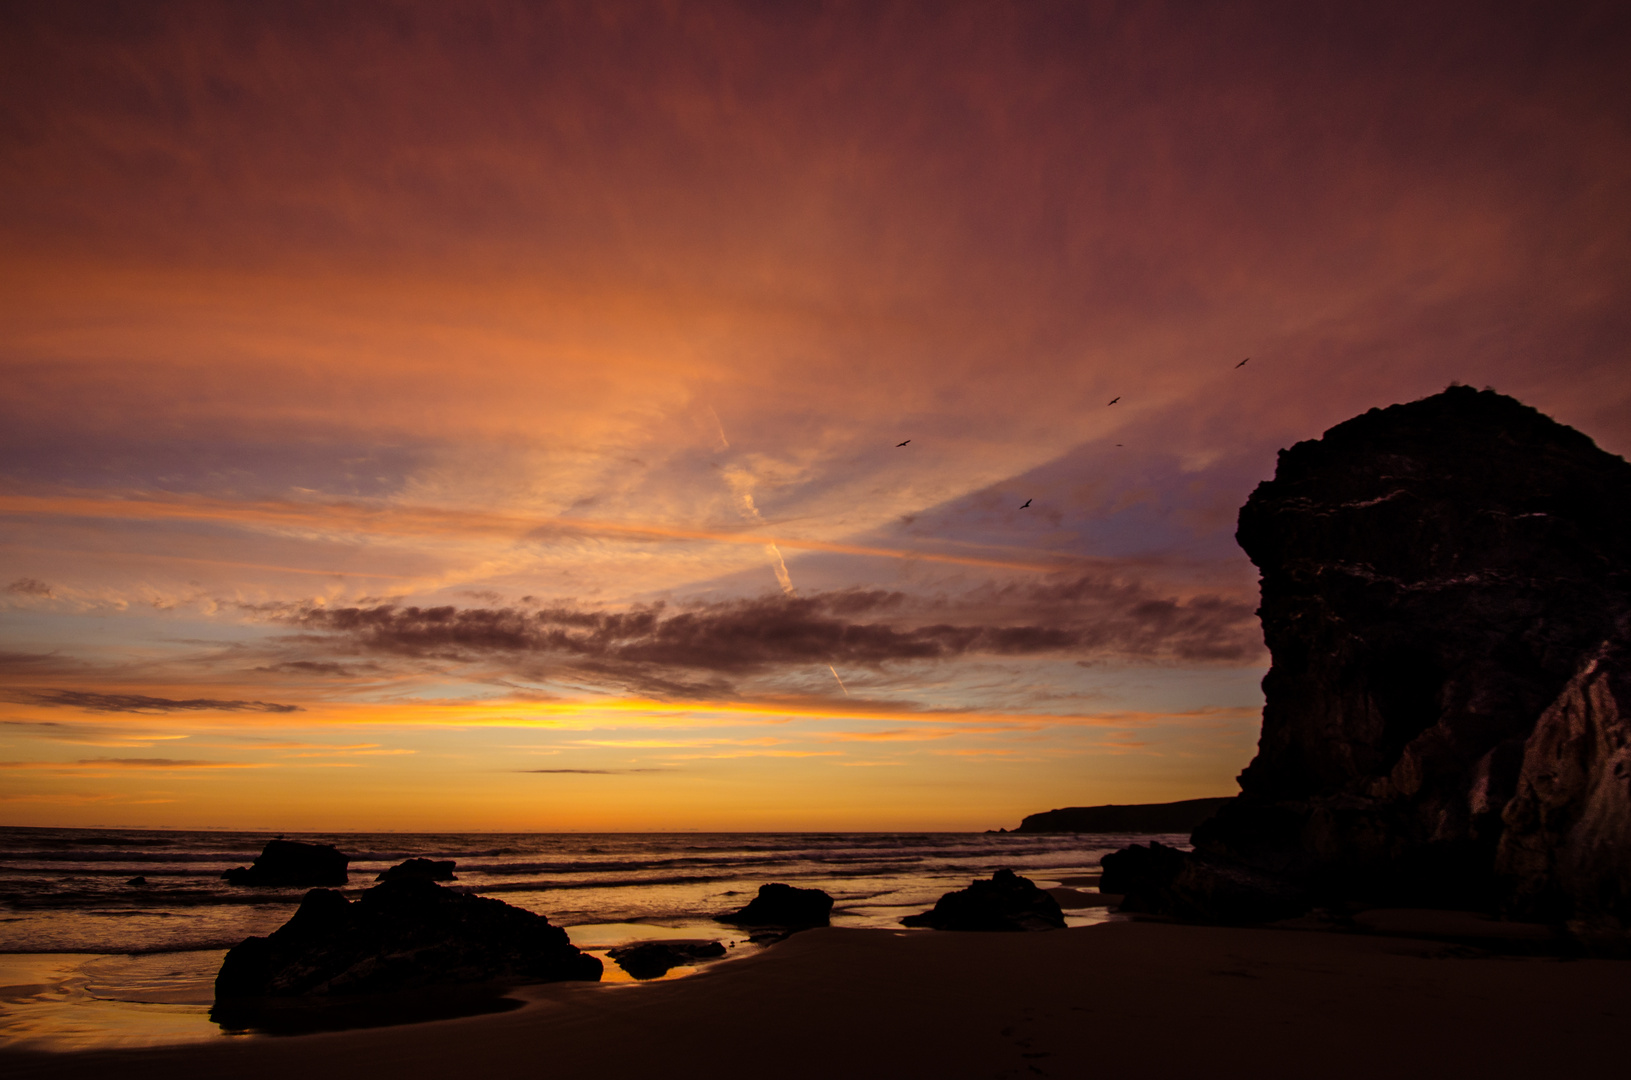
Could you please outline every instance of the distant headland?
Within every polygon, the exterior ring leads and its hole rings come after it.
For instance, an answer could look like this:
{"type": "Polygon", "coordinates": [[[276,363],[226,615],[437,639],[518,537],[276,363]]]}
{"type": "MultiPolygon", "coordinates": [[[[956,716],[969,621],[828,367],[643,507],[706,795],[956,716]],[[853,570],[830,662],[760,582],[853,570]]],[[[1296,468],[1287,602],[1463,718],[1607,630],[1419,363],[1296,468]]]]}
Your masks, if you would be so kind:
{"type": "Polygon", "coordinates": [[[1019,833],[1144,833],[1157,834],[1190,833],[1232,798],[1212,797],[1164,803],[1134,804],[1059,808],[1026,816],[1015,831],[1019,833]]]}

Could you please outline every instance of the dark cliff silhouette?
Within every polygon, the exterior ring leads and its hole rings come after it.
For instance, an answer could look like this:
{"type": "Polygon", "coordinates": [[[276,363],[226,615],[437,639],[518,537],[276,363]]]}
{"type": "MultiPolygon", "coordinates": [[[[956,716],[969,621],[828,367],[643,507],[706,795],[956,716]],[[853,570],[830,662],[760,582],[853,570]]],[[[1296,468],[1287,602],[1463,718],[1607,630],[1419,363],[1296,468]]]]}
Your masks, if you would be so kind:
{"type": "MultiPolygon", "coordinates": [[[[1266,702],[1258,755],[1240,776],[1242,793],[1194,831],[1195,855],[1177,859],[1140,848],[1106,858],[1106,891],[1126,891],[1135,908],[1207,917],[1209,889],[1223,879],[1264,883],[1264,915],[1324,900],[1496,908],[1529,917],[1627,920],[1631,883],[1627,857],[1609,859],[1603,836],[1627,836],[1630,782],[1623,689],[1624,652],[1607,643],[1623,637],[1631,605],[1631,466],[1579,433],[1506,396],[1456,386],[1425,400],[1371,411],[1281,453],[1275,478],[1259,485],[1241,511],[1237,539],[1262,573],[1260,617],[1274,664],[1263,682],[1266,702]],[[1575,684],[1589,668],[1598,673],[1591,692],[1575,684]],[[1570,714],[1565,690],[1580,699],[1570,714]]],[[[1235,888],[1230,917],[1251,915],[1235,888]]]]}

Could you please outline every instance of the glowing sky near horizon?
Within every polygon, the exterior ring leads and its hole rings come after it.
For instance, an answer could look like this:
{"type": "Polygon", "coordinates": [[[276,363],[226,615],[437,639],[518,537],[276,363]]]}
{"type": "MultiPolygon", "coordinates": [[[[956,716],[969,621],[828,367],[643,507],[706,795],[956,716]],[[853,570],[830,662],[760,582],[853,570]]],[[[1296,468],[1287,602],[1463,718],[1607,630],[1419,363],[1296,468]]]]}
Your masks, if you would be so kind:
{"type": "Polygon", "coordinates": [[[8,4],[0,29],[0,824],[225,826],[278,829],[988,829],[1048,807],[1228,794],[1255,746],[1266,657],[1254,619],[1256,571],[1233,544],[1234,513],[1285,448],[1357,413],[1467,382],[1512,394],[1624,455],[1631,441],[1631,19],[1620,6],[1334,4],[93,4],[8,4]]]}

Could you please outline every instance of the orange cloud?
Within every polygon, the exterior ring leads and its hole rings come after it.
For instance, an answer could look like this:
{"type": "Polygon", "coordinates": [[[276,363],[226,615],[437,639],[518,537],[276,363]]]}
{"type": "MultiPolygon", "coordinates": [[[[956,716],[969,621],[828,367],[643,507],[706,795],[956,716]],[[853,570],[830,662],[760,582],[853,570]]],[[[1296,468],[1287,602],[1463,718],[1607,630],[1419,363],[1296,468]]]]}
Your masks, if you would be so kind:
{"type": "Polygon", "coordinates": [[[267,763],[224,762],[198,759],[133,758],[92,758],[66,762],[48,762],[0,761],[0,769],[60,771],[68,772],[89,770],[102,771],[114,769],[188,770],[195,769],[252,769],[274,767],[267,763]]]}
{"type": "MultiPolygon", "coordinates": [[[[15,5],[0,19],[0,89],[11,125],[0,182],[0,680],[0,744],[21,783],[76,784],[93,768],[128,778],[159,766],[33,762],[40,739],[133,751],[191,735],[229,758],[276,758],[268,774],[185,766],[193,823],[268,818],[376,824],[669,827],[681,801],[707,826],[866,820],[901,797],[893,775],[834,800],[834,766],[910,759],[912,797],[944,788],[948,801],[891,820],[963,825],[1025,799],[1150,801],[1226,788],[1249,756],[1262,652],[1252,619],[1253,569],[1232,543],[1234,513],[1283,448],[1355,413],[1464,381],[1514,392],[1622,454],[1631,448],[1631,377],[1623,358],[1631,223],[1623,25],[1578,5],[1279,5],[904,4],[606,6],[498,1],[482,5],[357,6],[149,5],[139,25],[91,25],[69,4],[15,5]],[[674,753],[823,753],[807,769],[748,760],[729,783],[655,795],[665,778],[607,779],[603,803],[508,786],[495,744],[520,727],[553,741],[631,742],[571,748],[573,764],[674,753]],[[898,592],[907,612],[771,619],[749,603],[777,588],[766,545],[804,598],[898,592]],[[1052,757],[981,789],[980,753],[1045,744],[1052,757]],[[1183,769],[1104,767],[1156,729],[1183,769]],[[663,607],[644,634],[601,619],[663,607]],[[342,785],[300,769],[352,768],[342,785]]],[[[60,802],[28,821],[99,821],[100,804],[60,802]]]]}

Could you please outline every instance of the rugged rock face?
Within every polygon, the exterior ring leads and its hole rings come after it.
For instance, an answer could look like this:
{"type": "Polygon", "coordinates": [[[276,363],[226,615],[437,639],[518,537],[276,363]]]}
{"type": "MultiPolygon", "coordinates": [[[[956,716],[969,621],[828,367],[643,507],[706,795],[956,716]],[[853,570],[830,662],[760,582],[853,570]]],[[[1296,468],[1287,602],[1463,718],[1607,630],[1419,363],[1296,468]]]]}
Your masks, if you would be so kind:
{"type": "Polygon", "coordinates": [[[1229,796],[1153,804],[1135,804],[1061,808],[1026,816],[1016,831],[1022,833],[1189,833],[1229,801],[1229,796]]]}
{"type": "Polygon", "coordinates": [[[599,980],[602,963],[572,946],[564,930],[551,925],[546,918],[493,899],[458,893],[418,877],[389,881],[369,889],[354,903],[332,889],[312,889],[287,923],[267,937],[250,937],[227,953],[215,983],[217,1000],[265,997],[344,995],[402,990],[440,984],[472,983],[514,977],[544,981],[599,980]]]}
{"type": "Polygon", "coordinates": [[[375,881],[380,882],[402,878],[419,878],[432,881],[457,881],[455,874],[456,862],[452,860],[432,860],[424,858],[412,858],[391,867],[377,875],[375,881]]]}
{"type": "Polygon", "coordinates": [[[1033,931],[1065,928],[1065,923],[1058,902],[1033,882],[1007,869],[1000,869],[988,880],[976,880],[966,889],[944,894],[930,911],[901,919],[902,925],[954,931],[1033,931]]]}
{"type": "Polygon", "coordinates": [[[737,912],[718,916],[719,922],[754,927],[771,927],[783,929],[802,929],[829,925],[833,899],[822,890],[798,888],[779,883],[772,883],[761,886],[754,900],[737,912]]]}
{"type": "Polygon", "coordinates": [[[234,885],[272,887],[289,886],[304,887],[345,885],[348,881],[348,857],[332,846],[275,839],[268,842],[250,868],[238,867],[223,872],[222,878],[234,885]]]}
{"type": "Polygon", "coordinates": [[[1631,927],[1631,641],[1623,636],[1598,650],[1541,718],[1528,741],[1516,794],[1503,811],[1504,829],[1495,867],[1508,889],[1508,911],[1522,916],[1570,923],[1586,937],[1631,927]]]}
{"type": "Polygon", "coordinates": [[[1494,896],[1493,864],[1506,803],[1515,794],[1526,742],[1540,715],[1575,674],[1584,656],[1608,638],[1631,597],[1631,465],[1598,449],[1588,438],[1501,394],[1456,387],[1424,400],[1370,412],[1282,453],[1275,478],[1259,486],[1241,511],[1237,539],[1262,572],[1261,620],[1274,663],[1264,682],[1266,702],[1258,755],[1241,776],[1242,795],[1194,834],[1196,849],[1299,880],[1325,891],[1413,903],[1484,903],[1494,896]]]}
{"type": "Polygon", "coordinates": [[[1369,412],[1281,453],[1275,478],[1258,486],[1240,513],[1237,539],[1262,572],[1260,618],[1272,657],[1258,755],[1239,778],[1243,793],[1195,830],[1193,843],[1202,858],[1279,878],[1317,898],[1494,908],[1504,893],[1495,858],[1508,830],[1501,871],[1531,911],[1560,910],[1559,894],[1584,904],[1583,888],[1610,888],[1596,869],[1617,827],[1607,778],[1619,767],[1607,712],[1612,676],[1601,665],[1576,685],[1575,706],[1548,711],[1631,610],[1631,464],[1598,449],[1590,439],[1501,394],[1456,387],[1424,400],[1369,412]],[[1556,776],[1568,792],[1546,790],[1545,776],[1556,776]]]}

